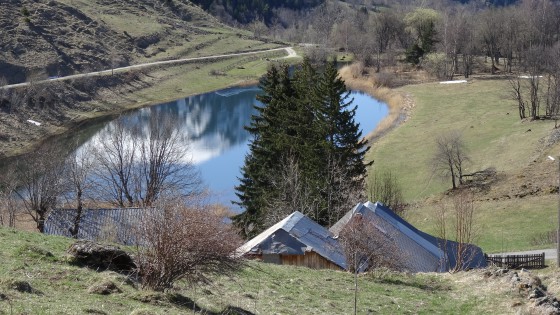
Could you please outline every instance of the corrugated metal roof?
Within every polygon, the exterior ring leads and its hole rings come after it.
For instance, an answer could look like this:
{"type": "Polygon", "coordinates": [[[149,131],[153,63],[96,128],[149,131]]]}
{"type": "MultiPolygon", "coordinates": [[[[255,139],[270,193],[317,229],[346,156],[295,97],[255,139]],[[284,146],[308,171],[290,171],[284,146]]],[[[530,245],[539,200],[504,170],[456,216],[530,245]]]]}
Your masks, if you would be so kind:
{"type": "MultiPolygon", "coordinates": [[[[115,242],[127,245],[135,244],[136,238],[135,229],[145,211],[152,211],[155,209],[135,208],[118,208],[114,209],[83,209],[80,226],[77,238],[91,240],[109,239],[115,242]]],[[[46,220],[44,233],[51,235],[59,235],[71,237],[70,231],[77,213],[77,209],[54,209],[49,215],[46,220]]]]}
{"type": "Polygon", "coordinates": [[[307,251],[313,251],[328,260],[346,270],[346,260],[344,256],[343,251],[339,243],[328,230],[298,211],[293,213],[255,237],[237,249],[236,254],[241,256],[251,252],[255,253],[260,251],[268,253],[287,254],[298,254],[303,255],[307,251]],[[299,252],[294,248],[300,248],[299,252]]]}
{"type": "MultiPolygon", "coordinates": [[[[419,230],[403,219],[394,213],[391,209],[379,202],[374,203],[368,202],[363,204],[359,204],[350,211],[329,229],[334,235],[338,235],[355,214],[360,213],[363,217],[374,216],[383,220],[395,229],[395,232],[389,233],[396,242],[400,249],[414,257],[405,257],[409,262],[409,268],[413,271],[446,271],[450,268],[454,268],[457,264],[454,253],[457,251],[458,243],[452,241],[440,239],[419,230]],[[441,250],[445,246],[445,251],[441,250]]],[[[472,244],[468,244],[470,250],[472,255],[466,263],[465,268],[476,268],[486,266],[486,261],[481,249],[472,244]]]]}

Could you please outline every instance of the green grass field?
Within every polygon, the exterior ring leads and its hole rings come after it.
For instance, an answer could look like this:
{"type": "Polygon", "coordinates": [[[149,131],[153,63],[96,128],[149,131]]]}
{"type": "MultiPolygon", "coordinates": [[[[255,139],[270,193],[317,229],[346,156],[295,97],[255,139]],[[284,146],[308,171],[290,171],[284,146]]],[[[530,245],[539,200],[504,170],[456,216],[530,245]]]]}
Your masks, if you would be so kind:
{"type": "MultiPolygon", "coordinates": [[[[99,272],[70,264],[65,250],[72,243],[71,239],[0,228],[0,261],[0,314],[191,314],[194,307],[198,313],[220,314],[228,309],[239,308],[255,314],[353,314],[354,280],[352,273],[274,265],[252,262],[243,270],[233,277],[213,277],[213,284],[192,286],[182,282],[167,293],[160,293],[140,290],[122,275],[107,271],[99,272]],[[89,293],[90,287],[110,280],[123,292],[104,295],[89,293]],[[32,287],[32,292],[19,292],[14,286],[26,282],[32,287]]],[[[450,274],[407,274],[379,271],[359,276],[358,313],[393,314],[479,314],[483,313],[506,314],[513,310],[508,306],[515,300],[523,301],[521,297],[503,290],[480,289],[493,284],[483,279],[481,272],[450,274]]]]}
{"type": "Polygon", "coordinates": [[[549,154],[554,154],[554,147],[547,147],[542,144],[554,127],[554,121],[520,121],[514,101],[510,100],[507,80],[474,79],[465,84],[444,84],[432,83],[402,87],[402,91],[411,94],[416,104],[409,120],[374,144],[367,158],[375,160],[374,169],[382,170],[390,169],[399,180],[402,187],[405,200],[413,205],[408,214],[410,222],[426,232],[435,233],[435,208],[445,200],[442,193],[451,188],[450,179],[443,179],[432,171],[431,160],[435,150],[435,138],[439,135],[455,130],[462,132],[472,163],[467,164],[465,173],[483,170],[493,166],[503,179],[489,190],[475,195],[480,230],[478,242],[485,251],[518,250],[536,248],[529,240],[540,233],[554,229],[556,217],[557,196],[553,194],[544,194],[522,198],[513,198],[514,190],[525,184],[546,181],[555,186],[556,166],[545,158],[549,154]],[[532,173],[533,168],[539,170],[539,174],[532,173]]]}

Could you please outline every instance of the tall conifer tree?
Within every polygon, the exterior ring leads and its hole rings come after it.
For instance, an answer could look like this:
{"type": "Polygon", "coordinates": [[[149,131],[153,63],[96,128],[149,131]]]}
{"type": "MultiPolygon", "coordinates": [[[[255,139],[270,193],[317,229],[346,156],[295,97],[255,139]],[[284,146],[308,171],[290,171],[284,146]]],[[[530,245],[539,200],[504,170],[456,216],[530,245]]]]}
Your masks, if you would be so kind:
{"type": "Polygon", "coordinates": [[[317,111],[315,124],[323,138],[322,171],[318,177],[322,180],[322,198],[323,202],[321,215],[317,220],[324,225],[330,225],[337,221],[351,206],[350,202],[352,197],[362,193],[367,166],[363,161],[364,156],[368,149],[367,144],[363,139],[359,126],[354,119],[356,109],[343,80],[338,75],[337,67],[335,62],[329,62],[315,85],[314,92],[314,102],[317,111]]]}
{"type": "Polygon", "coordinates": [[[330,225],[340,218],[352,205],[348,203],[350,194],[363,191],[363,181],[367,170],[363,158],[367,148],[361,137],[359,126],[354,120],[355,110],[345,85],[338,75],[336,64],[328,63],[323,73],[318,74],[307,58],[291,77],[287,67],[271,67],[260,83],[263,93],[258,99],[263,103],[263,107],[256,107],[258,111],[247,130],[253,135],[249,153],[246,157],[239,186],[236,187],[239,203],[246,211],[233,218],[235,224],[244,229],[246,236],[252,236],[266,228],[265,218],[268,213],[275,210],[269,201],[282,198],[282,192],[277,191],[273,183],[282,172],[282,158],[288,155],[297,162],[299,172],[308,197],[314,204],[308,208],[319,209],[308,215],[323,225],[330,225]]]}

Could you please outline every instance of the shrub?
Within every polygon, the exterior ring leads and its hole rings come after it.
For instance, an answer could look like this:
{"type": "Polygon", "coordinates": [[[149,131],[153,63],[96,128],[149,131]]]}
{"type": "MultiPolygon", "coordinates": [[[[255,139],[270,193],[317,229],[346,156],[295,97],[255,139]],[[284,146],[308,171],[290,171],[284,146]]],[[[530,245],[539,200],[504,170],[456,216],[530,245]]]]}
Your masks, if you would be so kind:
{"type": "Polygon", "coordinates": [[[348,265],[348,269],[353,272],[361,272],[378,268],[388,268],[392,270],[402,270],[406,269],[407,254],[402,251],[396,243],[395,238],[397,232],[387,224],[372,216],[363,217],[359,213],[349,221],[340,233],[340,241],[346,257],[348,265]]]}
{"type": "Polygon", "coordinates": [[[233,253],[241,243],[241,239],[231,225],[225,222],[225,218],[211,207],[195,202],[175,204],[167,203],[157,205],[154,211],[144,216],[138,230],[138,242],[137,265],[142,287],[158,291],[162,291],[172,287],[175,282],[181,279],[186,279],[189,283],[208,282],[208,274],[227,274],[237,270],[242,266],[240,258],[233,257],[233,253]]]}

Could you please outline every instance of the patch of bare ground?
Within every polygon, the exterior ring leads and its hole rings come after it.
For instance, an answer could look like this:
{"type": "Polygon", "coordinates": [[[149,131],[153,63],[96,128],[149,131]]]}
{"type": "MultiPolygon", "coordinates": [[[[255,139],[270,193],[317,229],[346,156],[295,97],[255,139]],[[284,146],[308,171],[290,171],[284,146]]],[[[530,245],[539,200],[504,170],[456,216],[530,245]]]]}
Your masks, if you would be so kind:
{"type": "MultiPolygon", "coordinates": [[[[497,201],[513,199],[519,199],[543,196],[554,195],[558,195],[558,175],[559,177],[558,161],[551,161],[546,157],[553,152],[560,152],[560,129],[554,129],[547,135],[537,141],[540,143],[533,154],[533,158],[525,167],[509,172],[501,172],[491,168],[474,173],[473,176],[466,177],[465,183],[462,188],[472,190],[475,194],[476,201],[497,201]]],[[[531,132],[530,123],[527,126],[527,132],[531,132]]],[[[453,193],[449,190],[447,194],[453,193]]]]}

